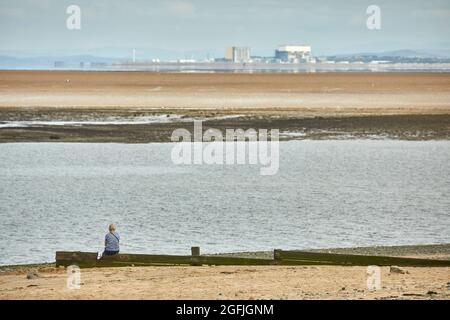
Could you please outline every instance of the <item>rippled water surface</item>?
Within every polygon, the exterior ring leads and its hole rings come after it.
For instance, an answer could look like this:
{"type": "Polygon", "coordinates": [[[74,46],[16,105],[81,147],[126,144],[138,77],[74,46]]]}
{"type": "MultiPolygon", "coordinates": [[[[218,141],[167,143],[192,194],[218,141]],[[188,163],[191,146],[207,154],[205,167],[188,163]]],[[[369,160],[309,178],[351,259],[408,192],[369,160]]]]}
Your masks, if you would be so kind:
{"type": "Polygon", "coordinates": [[[122,238],[122,252],[188,254],[191,246],[198,245],[205,252],[269,250],[276,248],[311,248],[357,246],[380,244],[388,245],[450,242],[450,142],[360,141],[291,141],[280,143],[280,172],[274,176],[259,176],[259,166],[239,165],[225,167],[217,165],[175,166],[170,159],[172,144],[154,144],[136,145],[112,144],[0,144],[0,264],[9,264],[53,261],[56,250],[101,251],[106,226],[115,221],[122,238]]]}

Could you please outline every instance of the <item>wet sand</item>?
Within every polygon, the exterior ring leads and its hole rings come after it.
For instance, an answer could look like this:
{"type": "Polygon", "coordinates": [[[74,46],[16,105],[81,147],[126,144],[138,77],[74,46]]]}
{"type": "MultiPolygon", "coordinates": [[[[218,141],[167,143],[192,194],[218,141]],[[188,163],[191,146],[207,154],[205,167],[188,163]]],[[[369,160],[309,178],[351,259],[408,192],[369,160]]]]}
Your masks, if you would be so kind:
{"type": "MultiPolygon", "coordinates": [[[[212,128],[218,129],[224,132],[227,128],[248,130],[275,129],[280,130],[280,140],[302,140],[311,139],[315,140],[334,139],[386,139],[423,141],[428,140],[450,140],[450,115],[409,115],[330,117],[284,118],[268,116],[247,116],[224,119],[205,118],[202,114],[197,118],[203,120],[203,131],[212,128]]],[[[0,143],[5,142],[104,142],[130,143],[170,142],[173,131],[181,127],[192,133],[194,125],[192,121],[179,122],[144,124],[85,125],[36,125],[18,128],[0,128],[0,143]]],[[[10,112],[8,117],[0,110],[0,125],[3,114],[3,119],[26,119],[25,113],[10,112]]],[[[41,118],[45,118],[46,121],[53,116],[53,112],[39,111],[41,118]]],[[[118,112],[111,113],[107,112],[104,116],[107,117],[113,114],[117,117],[118,112]]],[[[75,111],[75,118],[78,119],[80,114],[75,111]]],[[[140,116],[147,113],[139,112],[140,116]]],[[[73,116],[74,112],[67,112],[73,116]]],[[[59,111],[59,116],[63,112],[59,111]]]]}
{"type": "MultiPolygon", "coordinates": [[[[275,266],[235,266],[171,267],[137,267],[86,269],[81,269],[81,285],[79,290],[69,290],[66,286],[66,272],[64,268],[56,268],[50,265],[0,267],[0,299],[446,299],[450,299],[450,268],[422,268],[404,267],[404,274],[390,272],[390,267],[381,267],[381,289],[374,291],[367,289],[367,267],[316,266],[297,266],[293,267],[275,266]],[[33,279],[27,279],[27,273],[32,269],[38,270],[38,276],[33,279]]],[[[356,254],[378,254],[427,258],[450,259],[450,245],[432,245],[426,246],[375,247],[365,248],[329,249],[324,251],[340,253],[350,252],[356,254]]],[[[267,258],[269,253],[240,253],[231,255],[267,258]]]]}

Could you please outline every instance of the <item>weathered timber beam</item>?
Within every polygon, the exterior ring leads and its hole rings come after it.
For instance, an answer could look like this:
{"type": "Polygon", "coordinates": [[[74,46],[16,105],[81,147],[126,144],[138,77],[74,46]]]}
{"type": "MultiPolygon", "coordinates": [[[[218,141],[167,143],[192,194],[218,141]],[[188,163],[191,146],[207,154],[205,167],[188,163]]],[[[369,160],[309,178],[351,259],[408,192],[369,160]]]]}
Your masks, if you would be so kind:
{"type": "Polygon", "coordinates": [[[450,260],[442,260],[422,259],[398,257],[382,256],[354,255],[344,254],[322,253],[299,251],[294,251],[274,250],[274,259],[284,264],[288,264],[295,261],[301,261],[304,263],[330,265],[342,265],[365,266],[371,265],[386,266],[396,265],[400,266],[423,267],[441,267],[450,266],[450,260]]]}

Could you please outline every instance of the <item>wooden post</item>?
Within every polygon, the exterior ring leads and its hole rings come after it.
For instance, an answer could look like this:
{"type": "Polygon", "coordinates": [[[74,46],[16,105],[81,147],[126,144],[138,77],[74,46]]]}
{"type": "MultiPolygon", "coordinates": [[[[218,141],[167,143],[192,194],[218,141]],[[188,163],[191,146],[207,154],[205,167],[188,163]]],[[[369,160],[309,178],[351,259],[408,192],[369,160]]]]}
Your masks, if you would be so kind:
{"type": "Polygon", "coordinates": [[[278,249],[274,249],[274,260],[281,260],[280,254],[282,250],[278,249]]]}
{"type": "Polygon", "coordinates": [[[191,255],[194,256],[200,256],[200,247],[191,247],[191,255]]]}
{"type": "Polygon", "coordinates": [[[200,247],[191,247],[191,251],[192,259],[191,257],[192,262],[191,265],[194,266],[200,266],[202,265],[199,260],[198,257],[200,257],[200,247]]]}

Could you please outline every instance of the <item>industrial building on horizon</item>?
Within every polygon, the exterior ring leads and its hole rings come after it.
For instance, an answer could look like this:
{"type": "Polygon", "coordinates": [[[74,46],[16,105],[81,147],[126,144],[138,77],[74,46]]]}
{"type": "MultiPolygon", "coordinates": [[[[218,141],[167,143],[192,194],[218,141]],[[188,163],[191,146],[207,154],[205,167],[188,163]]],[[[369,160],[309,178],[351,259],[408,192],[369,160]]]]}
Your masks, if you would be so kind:
{"type": "Polygon", "coordinates": [[[234,46],[230,47],[225,48],[225,60],[234,62],[235,63],[245,63],[250,62],[251,58],[250,49],[249,47],[239,47],[234,46]]]}
{"type": "Polygon", "coordinates": [[[282,45],[277,48],[275,52],[275,59],[282,61],[280,62],[293,63],[308,63],[312,61],[311,46],[303,45],[282,45]]]}
{"type": "MultiPolygon", "coordinates": [[[[225,48],[225,56],[223,60],[227,62],[240,63],[262,62],[265,63],[290,63],[294,64],[299,63],[314,63],[315,59],[312,57],[312,53],[311,46],[307,45],[282,45],[278,47],[275,51],[275,55],[271,57],[252,57],[250,53],[250,47],[243,47],[233,46],[225,48]]],[[[216,59],[217,62],[223,59],[216,59]]]]}
{"type": "MultiPolygon", "coordinates": [[[[322,62],[328,62],[322,58],[315,59],[312,55],[311,46],[307,45],[288,44],[279,46],[275,49],[274,56],[251,56],[251,48],[243,46],[231,46],[225,48],[225,56],[222,58],[211,59],[208,54],[206,60],[198,60],[193,57],[189,59],[162,60],[155,58],[144,60],[137,60],[136,55],[137,51],[133,48],[131,52],[130,60],[115,62],[111,65],[122,66],[134,66],[136,67],[150,65],[157,65],[166,63],[171,64],[189,64],[204,63],[208,64],[212,63],[237,64],[243,65],[270,64],[315,64],[317,61],[322,62]]],[[[87,68],[106,68],[109,63],[102,61],[93,61],[89,62],[81,61],[78,67],[82,69],[87,68]]],[[[62,61],[54,61],[54,68],[61,69],[73,66],[73,63],[62,61]]]]}
{"type": "Polygon", "coordinates": [[[450,58],[435,58],[405,57],[386,54],[362,54],[342,56],[313,56],[311,46],[295,44],[279,45],[274,51],[274,56],[252,56],[250,47],[233,46],[225,48],[225,56],[221,58],[211,58],[208,53],[205,59],[196,59],[192,54],[190,59],[186,54],[184,59],[165,60],[157,58],[152,58],[137,60],[135,49],[130,50],[130,57],[126,59],[118,59],[114,62],[111,58],[81,57],[83,60],[72,59],[52,61],[52,69],[108,70],[123,69],[161,71],[165,70],[174,71],[200,71],[211,70],[216,71],[261,70],[287,72],[297,72],[301,70],[311,72],[318,70],[339,70],[343,71],[356,70],[372,71],[377,70],[409,70],[408,68],[420,70],[432,70],[441,68],[437,70],[449,70],[450,58]]]}

